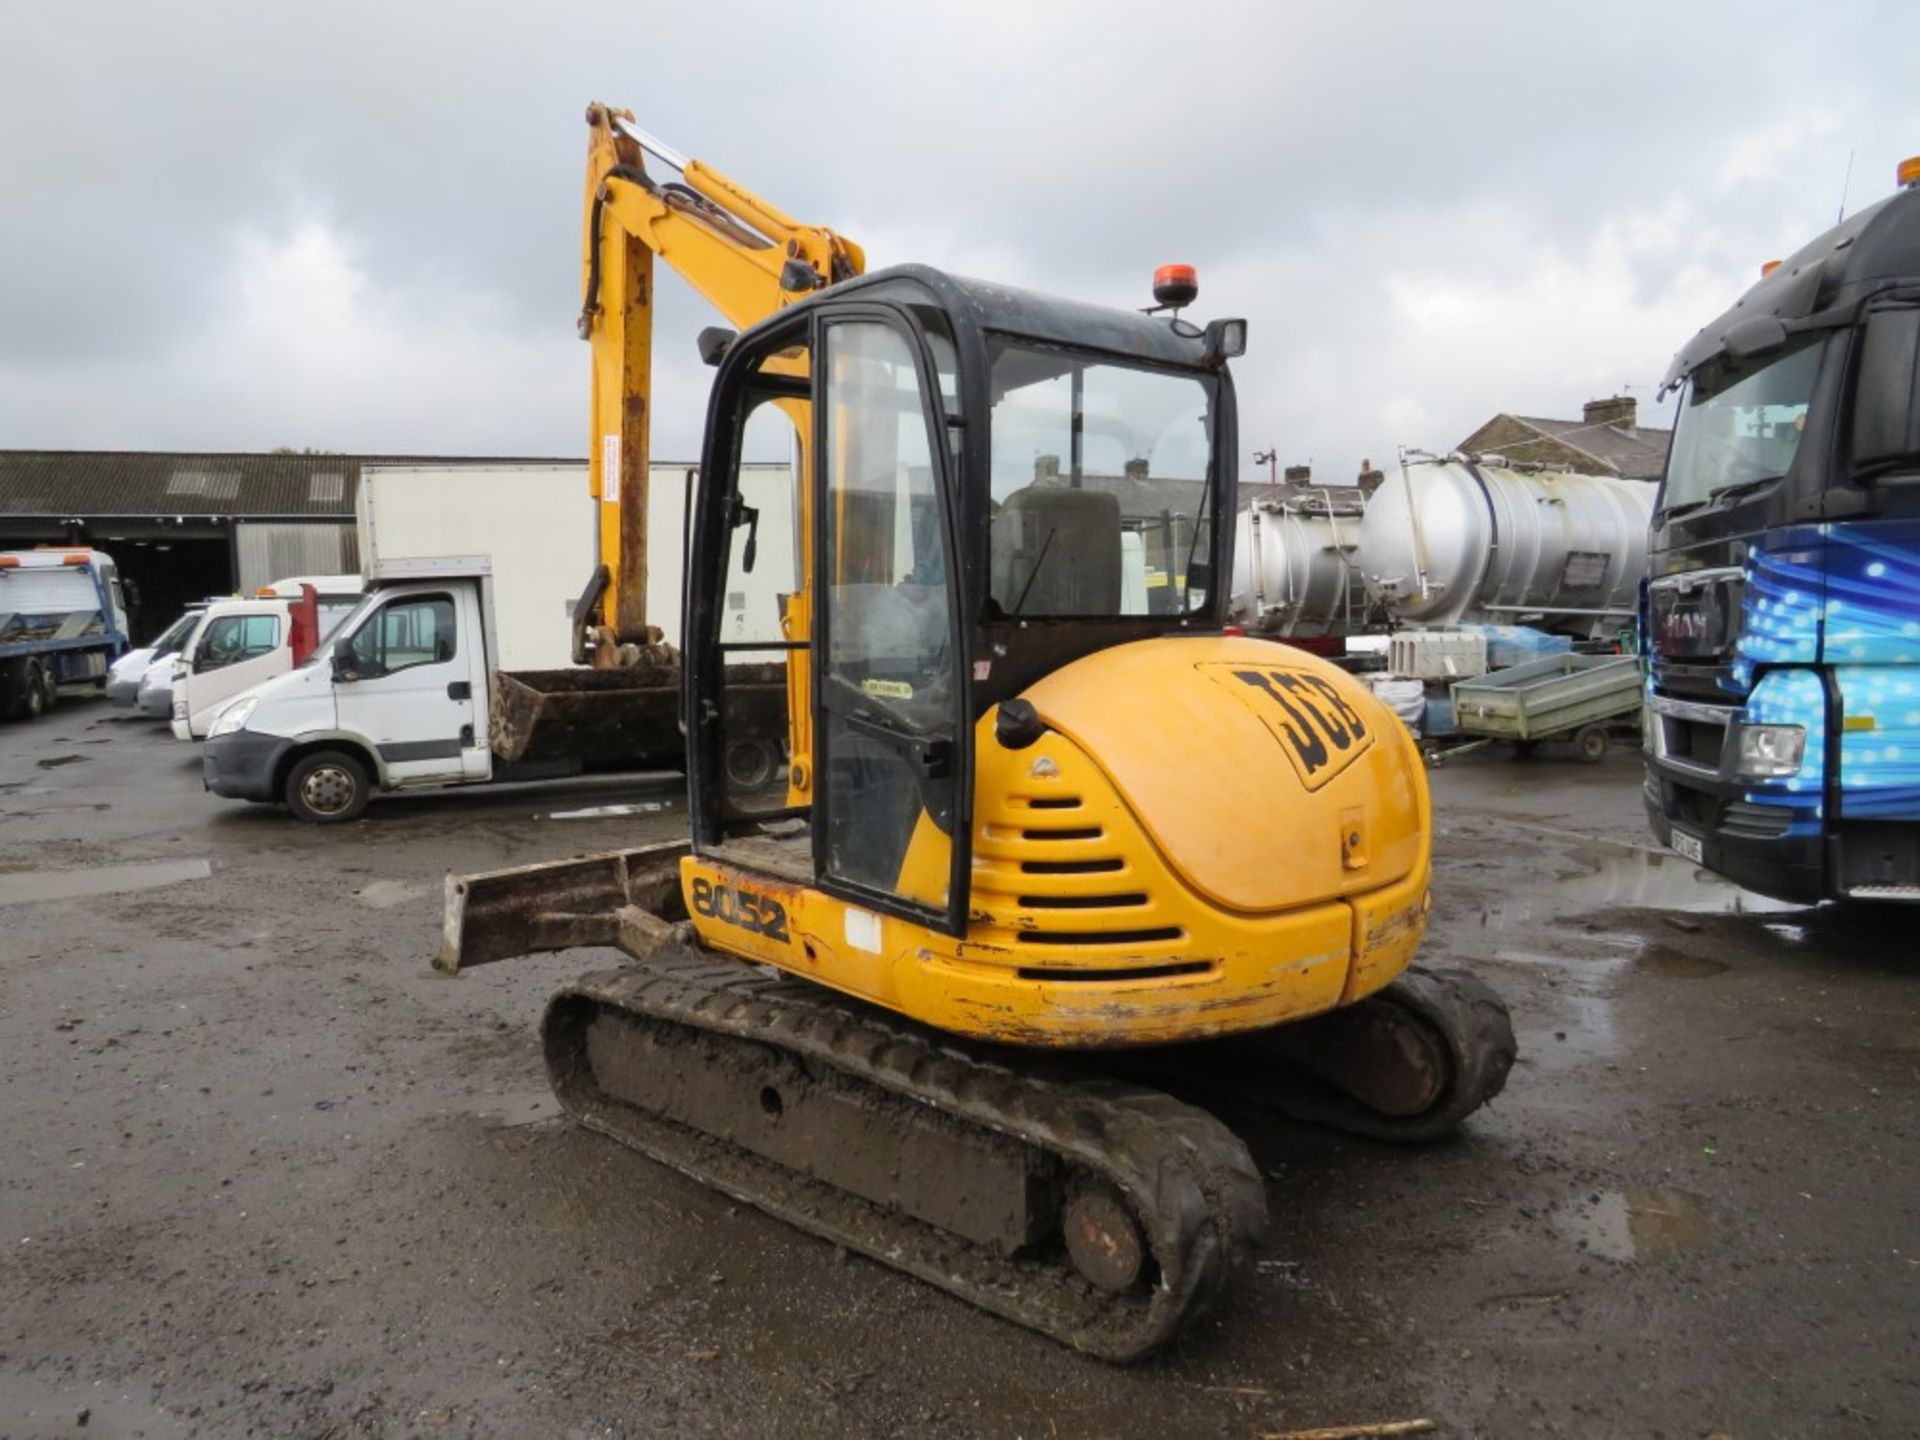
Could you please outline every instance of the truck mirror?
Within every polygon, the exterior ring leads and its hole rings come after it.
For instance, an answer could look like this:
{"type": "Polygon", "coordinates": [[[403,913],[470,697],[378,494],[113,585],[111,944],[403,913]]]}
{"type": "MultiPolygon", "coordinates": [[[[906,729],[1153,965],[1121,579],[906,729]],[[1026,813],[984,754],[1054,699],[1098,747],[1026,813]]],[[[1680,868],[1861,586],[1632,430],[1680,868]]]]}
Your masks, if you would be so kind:
{"type": "Polygon", "coordinates": [[[1908,305],[1874,310],[1866,316],[1854,394],[1850,457],[1854,467],[1871,467],[1920,453],[1920,404],[1916,403],[1920,380],[1920,308],[1908,305]]]}
{"type": "Polygon", "coordinates": [[[355,666],[351,648],[346,640],[342,639],[333,645],[330,655],[330,662],[332,677],[336,683],[348,683],[360,678],[355,666]]]}

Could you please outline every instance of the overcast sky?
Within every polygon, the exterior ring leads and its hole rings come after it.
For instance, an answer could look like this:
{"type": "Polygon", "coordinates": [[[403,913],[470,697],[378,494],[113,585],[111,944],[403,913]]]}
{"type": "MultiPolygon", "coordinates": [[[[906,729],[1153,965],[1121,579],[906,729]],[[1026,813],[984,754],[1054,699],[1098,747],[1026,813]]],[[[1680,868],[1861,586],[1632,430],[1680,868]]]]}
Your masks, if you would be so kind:
{"type": "MultiPolygon", "coordinates": [[[[1835,220],[1851,154],[1850,210],[1889,192],[1897,159],[1920,150],[1920,4],[1129,4],[664,4],[318,3],[0,2],[0,447],[257,449],[289,444],[350,452],[585,454],[588,355],[575,336],[585,102],[601,98],[805,220],[834,228],[865,245],[870,268],[910,260],[1110,303],[1144,305],[1154,265],[1180,259],[1200,269],[1198,317],[1249,316],[1252,348],[1238,367],[1244,456],[1268,444],[1336,479],[1402,445],[1445,449],[1498,410],[1573,416],[1583,400],[1631,385],[1645,415],[1671,352],[1778,257],[1835,220]]],[[[707,386],[692,340],[711,312],[662,269],[654,448],[658,459],[696,455],[707,386]]]]}

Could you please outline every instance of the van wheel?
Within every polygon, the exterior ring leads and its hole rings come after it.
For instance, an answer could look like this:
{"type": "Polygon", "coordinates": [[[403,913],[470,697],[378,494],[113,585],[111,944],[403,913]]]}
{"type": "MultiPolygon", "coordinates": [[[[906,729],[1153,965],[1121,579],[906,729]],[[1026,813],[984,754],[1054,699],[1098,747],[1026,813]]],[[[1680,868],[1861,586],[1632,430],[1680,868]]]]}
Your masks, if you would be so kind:
{"type": "Polygon", "coordinates": [[[289,809],[298,819],[319,824],[341,823],[358,818],[370,801],[370,783],[364,766],[350,755],[335,751],[320,751],[302,757],[289,772],[284,789],[284,798],[289,809]]]}
{"type": "Polygon", "coordinates": [[[43,678],[43,673],[38,661],[29,661],[25,668],[20,712],[28,719],[38,719],[48,707],[47,693],[48,688],[43,678]]]}

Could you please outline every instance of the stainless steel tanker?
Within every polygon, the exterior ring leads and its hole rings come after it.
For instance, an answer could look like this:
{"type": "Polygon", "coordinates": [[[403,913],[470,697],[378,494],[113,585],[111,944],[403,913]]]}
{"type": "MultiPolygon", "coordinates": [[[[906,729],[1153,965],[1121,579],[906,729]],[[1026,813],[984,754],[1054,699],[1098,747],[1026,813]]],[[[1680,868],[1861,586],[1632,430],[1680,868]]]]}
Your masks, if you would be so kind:
{"type": "Polygon", "coordinates": [[[1366,499],[1356,488],[1287,486],[1250,501],[1237,515],[1231,610],[1237,621],[1254,633],[1312,638],[1362,629],[1367,597],[1355,560],[1366,499]]]}
{"type": "Polygon", "coordinates": [[[1522,624],[1589,637],[1608,635],[1633,618],[1638,581],[1646,574],[1650,514],[1656,487],[1652,483],[1592,475],[1513,468],[1493,459],[1413,459],[1385,479],[1367,503],[1356,560],[1371,598],[1401,624],[1443,628],[1466,622],[1522,624]]]}

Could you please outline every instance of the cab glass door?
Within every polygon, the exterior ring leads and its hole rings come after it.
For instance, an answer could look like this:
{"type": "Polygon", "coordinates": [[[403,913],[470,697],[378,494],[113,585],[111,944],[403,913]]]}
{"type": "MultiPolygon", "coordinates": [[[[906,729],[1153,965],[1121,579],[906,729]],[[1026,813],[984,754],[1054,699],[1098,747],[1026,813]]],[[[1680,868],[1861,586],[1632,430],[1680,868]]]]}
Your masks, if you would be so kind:
{"type": "Polygon", "coordinates": [[[817,794],[814,833],[816,872],[828,886],[886,909],[955,929],[966,896],[955,903],[953,873],[961,862],[951,839],[964,762],[958,743],[961,693],[949,535],[926,374],[909,333],[884,319],[834,319],[823,326],[816,407],[819,610],[816,619],[817,794]]]}

